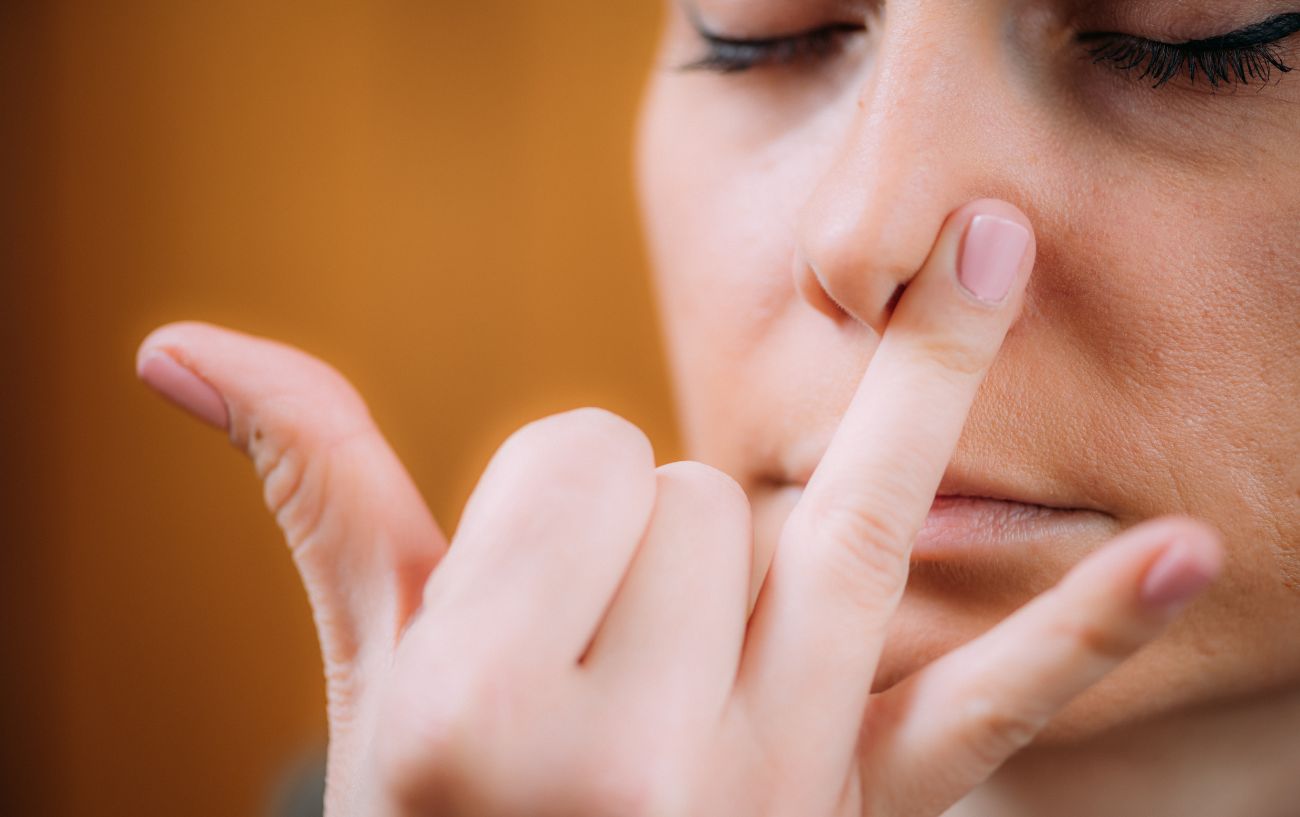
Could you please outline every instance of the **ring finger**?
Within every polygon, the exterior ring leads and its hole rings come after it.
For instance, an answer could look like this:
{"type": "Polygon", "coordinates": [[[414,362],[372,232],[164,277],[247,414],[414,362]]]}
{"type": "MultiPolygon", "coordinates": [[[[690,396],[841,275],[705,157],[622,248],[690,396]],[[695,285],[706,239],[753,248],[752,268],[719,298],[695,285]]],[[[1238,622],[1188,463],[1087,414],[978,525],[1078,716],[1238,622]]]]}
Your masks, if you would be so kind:
{"type": "Polygon", "coordinates": [[[615,695],[642,708],[645,701],[656,701],[651,710],[661,732],[675,733],[664,728],[663,717],[698,723],[701,716],[720,712],[732,689],[746,622],[752,539],[749,506],[743,490],[726,474],[697,462],[674,462],[658,468],[655,510],[645,537],[582,663],[593,683],[616,690],[615,695]]]}

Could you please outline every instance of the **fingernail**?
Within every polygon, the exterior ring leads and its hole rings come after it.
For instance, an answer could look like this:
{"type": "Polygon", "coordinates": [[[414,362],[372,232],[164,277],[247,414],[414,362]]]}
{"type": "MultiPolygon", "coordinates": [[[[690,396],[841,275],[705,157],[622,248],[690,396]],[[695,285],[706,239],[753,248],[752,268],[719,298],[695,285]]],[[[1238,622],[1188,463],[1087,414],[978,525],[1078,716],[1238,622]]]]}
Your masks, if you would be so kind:
{"type": "Polygon", "coordinates": [[[1208,586],[1217,575],[1219,567],[1217,561],[1208,561],[1191,542],[1185,539],[1180,539],[1173,542],[1148,570],[1141,589],[1141,598],[1144,603],[1154,608],[1170,610],[1177,610],[1190,601],[1208,586]]]}
{"type": "Polygon", "coordinates": [[[141,380],[171,402],[212,426],[225,430],[229,423],[228,411],[224,400],[213,386],[164,351],[151,351],[142,358],[137,367],[137,373],[141,380]]]}
{"type": "Polygon", "coordinates": [[[977,215],[971,221],[967,229],[958,267],[958,278],[964,288],[977,298],[992,304],[1001,303],[1007,296],[1017,276],[1030,240],[1030,233],[1022,224],[1000,217],[989,215],[977,215]]]}

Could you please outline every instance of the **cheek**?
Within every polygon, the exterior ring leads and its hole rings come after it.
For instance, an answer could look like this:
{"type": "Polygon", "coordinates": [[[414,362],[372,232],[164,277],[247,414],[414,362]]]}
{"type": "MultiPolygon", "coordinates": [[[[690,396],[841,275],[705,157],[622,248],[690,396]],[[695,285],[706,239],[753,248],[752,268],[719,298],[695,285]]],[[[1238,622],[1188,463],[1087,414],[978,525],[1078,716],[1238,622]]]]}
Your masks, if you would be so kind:
{"type": "Polygon", "coordinates": [[[727,128],[710,126],[710,106],[677,88],[670,93],[652,87],[643,115],[639,146],[641,204],[662,322],[675,377],[687,444],[701,459],[724,444],[720,437],[737,434],[713,428],[730,416],[728,401],[744,397],[742,382],[753,392],[754,378],[778,377],[770,355],[795,356],[807,338],[790,332],[787,323],[797,298],[792,273],[795,224],[799,209],[832,158],[829,150],[808,149],[810,145],[836,143],[827,123],[809,123],[808,128],[827,128],[824,137],[804,130],[758,148],[734,143],[727,128]]]}
{"type": "MultiPolygon", "coordinates": [[[[1300,266],[1293,261],[1300,202],[1300,188],[1275,185],[1270,196],[1249,185],[1210,184],[1204,179],[1179,183],[1177,172],[1128,168],[1127,172],[1071,198],[1064,193],[1039,223],[1045,253],[1034,307],[1040,337],[1078,372],[1078,388],[1093,395],[1077,401],[1077,415],[1091,418],[1087,439],[1077,441],[1096,453],[1097,481],[1114,489],[1112,500],[1132,520],[1167,513],[1190,513],[1208,520],[1225,533],[1231,557],[1224,579],[1184,632],[1200,647],[1153,652],[1173,666],[1188,657],[1217,654],[1234,658],[1203,670],[1225,686],[1300,677],[1293,622],[1300,613],[1300,495],[1295,463],[1300,460],[1300,315],[1300,266]],[[1125,183],[1124,179],[1161,178],[1160,186],[1125,183]]],[[[1082,169],[1073,178],[1091,178],[1082,169]]]]}
{"type": "MultiPolygon", "coordinates": [[[[1135,185],[1099,186],[1085,205],[1054,210],[1069,214],[1073,224],[1058,223],[1040,229],[1048,244],[1041,266],[1044,282],[1037,308],[1043,315],[1043,333],[1063,335],[1100,399],[1095,404],[1110,408],[1109,424],[1139,438],[1168,478],[1175,471],[1183,484],[1177,487],[1191,504],[1220,502],[1224,491],[1257,502],[1280,488],[1282,453],[1299,453],[1300,417],[1293,407],[1300,394],[1300,286],[1297,268],[1283,257],[1300,207],[1254,194],[1211,193],[1205,185],[1165,183],[1158,187],[1135,185]]],[[[1131,178],[1177,179],[1175,173],[1133,172],[1131,178]]]]}

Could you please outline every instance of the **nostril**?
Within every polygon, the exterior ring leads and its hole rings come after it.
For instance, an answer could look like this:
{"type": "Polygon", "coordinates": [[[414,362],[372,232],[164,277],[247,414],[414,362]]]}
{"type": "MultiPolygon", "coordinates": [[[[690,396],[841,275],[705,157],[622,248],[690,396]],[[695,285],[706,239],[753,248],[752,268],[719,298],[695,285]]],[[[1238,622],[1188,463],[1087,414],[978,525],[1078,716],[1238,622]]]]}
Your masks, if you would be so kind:
{"type": "Polygon", "coordinates": [[[806,303],[833,320],[838,321],[850,316],[846,309],[831,296],[816,269],[800,252],[796,251],[793,257],[793,274],[795,289],[806,303]]]}
{"type": "Polygon", "coordinates": [[[892,314],[900,300],[906,287],[906,284],[899,284],[895,289],[888,300],[884,308],[884,315],[887,320],[892,314]]]}

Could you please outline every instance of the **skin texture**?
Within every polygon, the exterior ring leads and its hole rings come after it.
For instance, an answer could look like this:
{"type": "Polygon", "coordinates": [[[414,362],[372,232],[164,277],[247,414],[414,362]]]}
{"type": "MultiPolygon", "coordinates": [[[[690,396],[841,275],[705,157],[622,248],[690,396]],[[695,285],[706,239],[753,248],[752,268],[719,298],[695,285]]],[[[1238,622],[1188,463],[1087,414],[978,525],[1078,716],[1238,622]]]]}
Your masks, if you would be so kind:
{"type": "MultiPolygon", "coordinates": [[[[866,23],[833,57],[727,75],[675,69],[704,55],[706,47],[677,2],[667,4],[667,27],[642,110],[639,159],[642,204],[690,455],[732,474],[752,495],[761,563],[797,493],[788,486],[822,449],[879,337],[879,323],[897,283],[928,252],[929,236],[951,208],[975,196],[997,196],[1019,205],[1035,224],[1039,256],[1024,311],[982,387],[954,456],[953,470],[993,476],[1003,486],[1104,512],[1093,529],[1062,548],[1028,548],[916,563],[875,683],[882,689],[997,622],[1118,530],[1159,514],[1188,513],[1208,520],[1225,533],[1230,556],[1223,579],[1171,632],[1070,707],[1040,742],[1069,747],[1145,719],[1290,694],[1300,683],[1300,383],[1300,151],[1300,74],[1216,92],[1182,78],[1156,90],[1107,64],[1092,64],[1074,37],[1078,31],[1118,31],[1175,42],[1229,31],[1293,8],[1282,2],[1084,3],[916,0],[887,4],[698,0],[694,7],[711,30],[735,37],[776,36],[838,22],[866,23]]],[[[1297,62],[1294,36],[1280,52],[1297,62]]]]}
{"type": "MultiPolygon", "coordinates": [[[[675,72],[704,49],[675,3],[641,117],[641,190],[680,405],[691,456],[729,472],[754,496],[761,539],[771,544],[790,491],[779,489],[824,445],[879,337],[876,322],[902,273],[919,265],[938,221],[971,196],[996,195],[1018,204],[1035,224],[1039,256],[1025,308],[979,394],[953,460],[970,471],[994,473],[1026,493],[1105,512],[1095,534],[1058,553],[1021,550],[917,567],[880,680],[887,683],[993,623],[1051,582],[1113,532],[1158,514],[1200,515],[1226,533],[1232,556],[1224,579],[1178,628],[1060,721],[1064,739],[1185,705],[1259,693],[1300,683],[1300,469],[1300,264],[1295,226],[1300,220],[1300,85],[1294,74],[1264,91],[1210,92],[1171,84],[1157,91],[1078,58],[1066,38],[1066,7],[1045,3],[896,3],[836,59],[803,68],[780,66],[732,75],[675,72]],[[810,260],[821,280],[800,290],[810,260]],[[1170,680],[1155,696],[1148,690],[1154,675],[1170,680]]],[[[829,4],[698,0],[714,29],[760,36],[852,19],[829,4]]],[[[1197,15],[1166,4],[1131,3],[1139,34],[1196,30],[1197,15]]],[[[1239,25],[1265,17],[1270,3],[1212,4],[1239,25]]],[[[1075,26],[1100,28],[1081,12],[1075,26]]]]}
{"type": "MultiPolygon", "coordinates": [[[[480,479],[452,538],[445,537],[351,386],[328,365],[286,345],[199,323],[169,324],[143,341],[136,370],[148,385],[228,435],[252,460],[309,593],[325,663],[331,733],[326,809],[331,815],[905,817],[1006,814],[1274,814],[1296,794],[1286,761],[1298,721],[1295,619],[1297,283],[1286,253],[1299,185],[1271,185],[1279,172],[1300,173],[1282,143],[1300,108],[1263,95],[1222,100],[1186,90],[1179,107],[1154,109],[1146,90],[1071,58],[1063,8],[1025,3],[917,2],[892,7],[887,22],[852,4],[716,1],[701,12],[751,38],[869,17],[874,27],[834,60],[739,77],[662,70],[695,57],[701,44],[674,6],[644,106],[640,144],[642,200],[691,461],[660,465],[638,428],[592,407],[530,422],[505,441],[480,479]],[[912,551],[936,495],[971,488],[1079,510],[1070,537],[995,550],[912,551]]],[[[1199,25],[1212,35],[1224,13],[1150,4],[1089,25],[1199,25]]]]}

